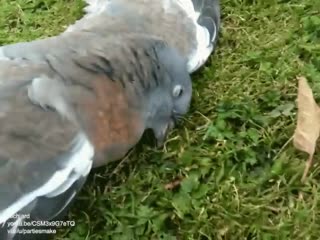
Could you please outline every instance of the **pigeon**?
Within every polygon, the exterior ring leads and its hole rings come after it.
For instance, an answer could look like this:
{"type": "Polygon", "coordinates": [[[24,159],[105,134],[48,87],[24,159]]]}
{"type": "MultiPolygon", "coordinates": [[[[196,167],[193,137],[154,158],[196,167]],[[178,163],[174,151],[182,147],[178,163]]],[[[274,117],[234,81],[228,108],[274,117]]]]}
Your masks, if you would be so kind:
{"type": "MultiPolygon", "coordinates": [[[[146,130],[151,129],[159,146],[163,144],[169,132],[189,109],[192,95],[192,85],[185,58],[175,47],[158,37],[147,34],[129,33],[102,35],[94,32],[77,31],[31,42],[19,43],[0,47],[0,236],[0,240],[19,239],[40,239],[40,234],[33,233],[34,229],[27,228],[34,221],[40,221],[39,227],[47,227],[42,221],[52,221],[64,217],[85,181],[92,168],[101,166],[124,157],[129,150],[137,144],[146,130]]],[[[44,233],[43,240],[50,237],[44,233]]]]}

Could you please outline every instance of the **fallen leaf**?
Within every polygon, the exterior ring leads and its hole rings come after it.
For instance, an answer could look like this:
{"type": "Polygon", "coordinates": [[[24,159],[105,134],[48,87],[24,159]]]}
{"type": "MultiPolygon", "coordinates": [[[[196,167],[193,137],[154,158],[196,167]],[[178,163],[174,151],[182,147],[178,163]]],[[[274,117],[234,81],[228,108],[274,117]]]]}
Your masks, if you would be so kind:
{"type": "Polygon", "coordinates": [[[298,77],[298,94],[297,103],[298,107],[297,120],[297,124],[294,135],[293,141],[295,148],[300,150],[309,154],[305,169],[301,181],[305,182],[306,177],[310,168],[312,164],[313,156],[315,151],[317,139],[319,138],[320,130],[320,111],[319,107],[315,101],[313,95],[311,88],[309,86],[305,77],[298,77]]]}
{"type": "Polygon", "coordinates": [[[165,185],[165,189],[168,190],[172,190],[180,186],[183,179],[181,178],[179,178],[165,185]]]}

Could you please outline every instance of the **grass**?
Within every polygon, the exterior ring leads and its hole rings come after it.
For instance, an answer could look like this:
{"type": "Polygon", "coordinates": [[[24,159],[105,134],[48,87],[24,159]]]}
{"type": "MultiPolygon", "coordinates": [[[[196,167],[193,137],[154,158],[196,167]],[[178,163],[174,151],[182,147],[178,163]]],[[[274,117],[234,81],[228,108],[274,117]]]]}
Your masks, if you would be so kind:
{"type": "MultiPolygon", "coordinates": [[[[295,127],[297,82],[294,77],[301,74],[307,77],[317,97],[320,101],[320,1],[313,0],[222,0],[223,27],[217,50],[205,67],[193,75],[194,91],[192,107],[184,122],[172,133],[165,149],[157,149],[141,144],[124,160],[95,171],[75,203],[68,219],[77,221],[74,228],[61,230],[58,239],[129,239],[218,239],[259,239],[263,240],[280,239],[319,239],[320,233],[320,167],[318,163],[312,168],[306,185],[300,182],[306,157],[294,149],[290,140],[295,127]],[[182,177],[181,185],[168,191],[164,185],[182,177]],[[304,198],[299,200],[298,191],[303,191],[304,198]]],[[[0,0],[0,45],[54,35],[81,16],[83,4],[80,0],[0,0]]],[[[314,159],[319,160],[318,153],[314,159]]]]}

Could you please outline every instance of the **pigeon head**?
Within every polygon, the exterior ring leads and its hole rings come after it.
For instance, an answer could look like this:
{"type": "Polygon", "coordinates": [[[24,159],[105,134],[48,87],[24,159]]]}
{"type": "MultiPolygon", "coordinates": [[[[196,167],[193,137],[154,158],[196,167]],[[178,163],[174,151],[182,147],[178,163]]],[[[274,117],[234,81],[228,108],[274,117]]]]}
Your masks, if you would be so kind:
{"type": "Polygon", "coordinates": [[[158,70],[160,73],[159,87],[153,93],[150,99],[150,110],[154,113],[150,122],[150,128],[152,129],[157,140],[157,145],[162,146],[170,129],[174,127],[178,120],[182,118],[189,110],[192,94],[192,85],[191,78],[188,72],[186,59],[181,56],[177,50],[168,46],[163,46],[156,49],[156,57],[158,66],[158,70]]]}

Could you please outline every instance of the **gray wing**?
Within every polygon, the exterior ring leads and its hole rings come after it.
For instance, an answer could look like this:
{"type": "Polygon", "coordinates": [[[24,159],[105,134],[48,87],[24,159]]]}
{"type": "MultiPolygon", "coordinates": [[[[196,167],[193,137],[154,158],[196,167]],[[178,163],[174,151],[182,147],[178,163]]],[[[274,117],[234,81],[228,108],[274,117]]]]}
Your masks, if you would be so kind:
{"type": "Polygon", "coordinates": [[[107,35],[119,32],[138,32],[157,36],[162,38],[172,46],[175,46],[188,60],[188,66],[189,72],[193,72],[202,66],[214,49],[217,41],[220,27],[220,0],[160,0],[156,1],[148,0],[105,0],[95,1],[87,0],[88,6],[85,8],[86,16],[68,28],[66,32],[77,31],[90,31],[107,35]]]}
{"type": "Polygon", "coordinates": [[[12,216],[17,213],[31,214],[33,219],[49,220],[57,216],[68,207],[70,203],[80,189],[91,168],[94,152],[93,147],[87,137],[72,117],[72,114],[63,114],[67,112],[72,113],[68,106],[63,86],[47,65],[26,60],[1,60],[0,65],[0,199],[0,222],[13,221],[12,216]]]}
{"type": "Polygon", "coordinates": [[[18,43],[0,47],[0,59],[5,59],[26,56],[30,59],[37,59],[45,53],[56,52],[72,46],[76,48],[86,45],[89,38],[90,33],[107,37],[118,34],[144,34],[162,39],[170,45],[178,49],[182,55],[186,57],[189,72],[193,72],[203,65],[213,51],[217,41],[220,27],[220,0],[161,0],[157,1],[145,0],[105,0],[93,1],[87,0],[88,4],[86,10],[87,14],[73,25],[68,28],[65,32],[58,36],[42,40],[34,41],[26,43],[18,43]],[[85,32],[88,34],[76,34],[80,32],[85,32]]]}
{"type": "MultiPolygon", "coordinates": [[[[99,40],[99,35],[92,33],[71,33],[66,36],[64,35],[60,35],[43,39],[36,40],[28,42],[23,42],[15,43],[3,46],[0,47],[0,60],[3,60],[3,63],[7,62],[7,65],[12,65],[12,62],[7,60],[28,60],[27,68],[29,69],[30,67],[35,68],[43,67],[43,65],[47,66],[45,61],[46,55],[59,55],[63,54],[67,56],[69,54],[73,54],[76,52],[80,55],[86,55],[87,49],[94,47],[94,40],[96,36],[98,42],[97,45],[101,44],[101,40],[99,40]],[[35,63],[39,65],[30,65],[30,63],[35,63]]],[[[21,61],[22,65],[27,62],[21,61]]],[[[33,72],[28,70],[28,74],[33,72]]],[[[18,67],[21,68],[21,63],[18,67]]]]}

